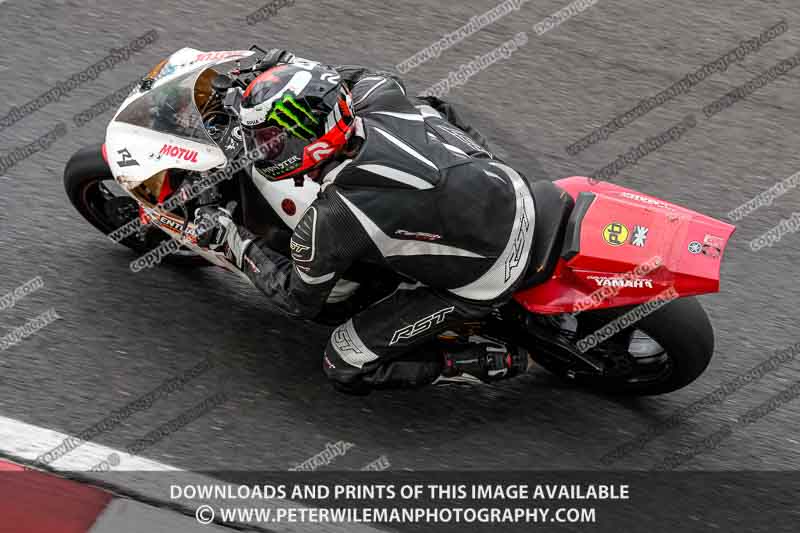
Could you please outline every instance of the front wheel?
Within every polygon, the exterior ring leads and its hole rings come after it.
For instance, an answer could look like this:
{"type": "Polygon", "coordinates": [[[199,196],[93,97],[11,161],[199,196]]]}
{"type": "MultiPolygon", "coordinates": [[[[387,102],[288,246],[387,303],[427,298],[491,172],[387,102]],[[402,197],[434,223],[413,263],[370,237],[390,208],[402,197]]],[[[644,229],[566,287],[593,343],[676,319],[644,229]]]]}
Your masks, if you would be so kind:
{"type": "MultiPolygon", "coordinates": [[[[67,164],[64,173],[64,183],[65,191],[71,203],[84,218],[104,234],[107,235],[132,220],[138,217],[139,207],[136,201],[125,193],[116,183],[107,164],[102,155],[102,149],[100,145],[83,149],[74,154],[67,164]]],[[[141,255],[155,248],[168,237],[158,228],[148,226],[142,231],[118,241],[141,255]]],[[[181,266],[208,266],[209,262],[191,251],[182,249],[166,257],[164,261],[181,266]]]]}
{"type": "MultiPolygon", "coordinates": [[[[653,395],[667,393],[683,388],[698,378],[708,366],[714,351],[714,333],[706,312],[695,298],[689,297],[671,301],[632,325],[603,340],[596,336],[592,342],[585,342],[589,335],[613,331],[606,327],[633,308],[611,309],[578,314],[574,331],[568,333],[575,345],[592,345],[584,354],[594,360],[603,362],[604,372],[582,371],[560,358],[546,356],[535,358],[542,366],[565,379],[589,388],[609,393],[633,395],[653,395]]],[[[534,355],[537,349],[533,345],[530,349],[534,355]]]]}

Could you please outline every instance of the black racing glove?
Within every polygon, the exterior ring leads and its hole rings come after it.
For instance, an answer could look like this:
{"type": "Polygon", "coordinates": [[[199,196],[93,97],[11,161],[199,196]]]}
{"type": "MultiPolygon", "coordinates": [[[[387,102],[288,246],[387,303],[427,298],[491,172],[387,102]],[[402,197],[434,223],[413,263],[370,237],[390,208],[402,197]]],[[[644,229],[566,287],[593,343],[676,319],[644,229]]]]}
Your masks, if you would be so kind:
{"type": "Polygon", "coordinates": [[[286,50],[280,49],[269,49],[258,62],[258,67],[266,70],[282,63],[289,63],[295,57],[294,54],[286,50]]]}
{"type": "Polygon", "coordinates": [[[199,208],[195,212],[195,217],[197,240],[198,245],[214,251],[221,251],[241,270],[243,259],[248,247],[253,241],[253,235],[244,228],[239,228],[233,220],[232,213],[235,208],[235,202],[231,202],[226,208],[208,206],[199,208]]]}

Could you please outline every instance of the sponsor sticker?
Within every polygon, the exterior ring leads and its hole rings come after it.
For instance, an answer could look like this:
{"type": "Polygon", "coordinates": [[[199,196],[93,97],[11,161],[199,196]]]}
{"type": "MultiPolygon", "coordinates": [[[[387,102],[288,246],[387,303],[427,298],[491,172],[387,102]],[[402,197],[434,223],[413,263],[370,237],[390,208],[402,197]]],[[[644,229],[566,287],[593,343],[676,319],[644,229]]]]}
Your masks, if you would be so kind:
{"type": "Polygon", "coordinates": [[[603,231],[603,237],[606,243],[613,246],[621,246],[628,240],[630,232],[626,226],[619,223],[616,222],[606,225],[603,231]]]}
{"type": "Polygon", "coordinates": [[[261,174],[266,174],[270,177],[272,177],[286,173],[298,168],[301,164],[300,156],[294,155],[289,158],[273,165],[262,169],[257,169],[263,173],[261,174]]]}
{"type": "Polygon", "coordinates": [[[711,258],[718,258],[721,256],[723,240],[722,238],[714,235],[706,234],[704,237],[702,248],[702,254],[707,256],[711,258]]]}
{"type": "Polygon", "coordinates": [[[671,207],[665,202],[650,198],[637,194],[626,192],[621,192],[619,195],[627,199],[634,200],[639,202],[644,203],[663,208],[670,209],[671,207]]]}
{"type": "Polygon", "coordinates": [[[163,155],[172,157],[195,163],[198,163],[198,152],[194,150],[191,150],[177,146],[168,144],[164,144],[158,155],[163,155]]]}
{"type": "Polygon", "coordinates": [[[209,52],[201,53],[196,56],[194,61],[198,62],[215,61],[221,60],[242,55],[240,51],[218,51],[214,52],[209,52]]]}
{"type": "Polygon", "coordinates": [[[644,247],[646,242],[648,231],[649,233],[649,228],[642,226],[636,225],[634,228],[630,243],[634,246],[640,247],[644,247]]]}
{"type": "Polygon", "coordinates": [[[595,276],[594,275],[586,277],[595,281],[599,287],[631,288],[653,288],[653,284],[652,280],[648,278],[630,279],[622,277],[611,277],[595,276]]]}

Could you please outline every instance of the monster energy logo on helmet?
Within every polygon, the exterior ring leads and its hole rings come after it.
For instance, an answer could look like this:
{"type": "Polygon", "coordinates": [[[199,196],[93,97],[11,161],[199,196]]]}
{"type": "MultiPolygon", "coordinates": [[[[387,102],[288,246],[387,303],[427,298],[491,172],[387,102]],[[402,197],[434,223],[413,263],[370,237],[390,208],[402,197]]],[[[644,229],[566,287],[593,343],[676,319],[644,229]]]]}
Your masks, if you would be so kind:
{"type": "Polygon", "coordinates": [[[292,94],[285,94],[279,101],[274,104],[271,111],[267,116],[267,121],[272,120],[289,133],[301,139],[308,141],[312,140],[317,135],[311,127],[319,125],[318,119],[314,117],[311,111],[305,104],[301,104],[297,102],[292,94]]]}

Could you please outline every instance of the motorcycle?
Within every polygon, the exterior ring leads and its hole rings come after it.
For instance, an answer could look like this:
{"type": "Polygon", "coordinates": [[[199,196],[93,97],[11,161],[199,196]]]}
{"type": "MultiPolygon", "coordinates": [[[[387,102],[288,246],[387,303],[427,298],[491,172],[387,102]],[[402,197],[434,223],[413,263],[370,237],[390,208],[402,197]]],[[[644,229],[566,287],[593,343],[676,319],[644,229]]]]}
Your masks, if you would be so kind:
{"type": "MultiPolygon", "coordinates": [[[[469,323],[439,336],[439,343],[493,342],[526,349],[537,363],[567,381],[605,392],[638,395],[662,394],[682,388],[697,379],[709,364],[714,350],[714,333],[706,312],[694,296],[718,291],[722,256],[735,227],[677,205],[615,184],[575,176],[553,182],[541,181],[531,184],[535,206],[534,241],[530,267],[513,299],[480,322],[469,323]]],[[[192,214],[200,199],[192,196],[176,201],[181,183],[211,184],[220,204],[235,202],[234,219],[289,257],[289,237],[304,212],[316,197],[321,186],[307,178],[303,184],[294,180],[270,181],[250,169],[236,112],[236,95],[270,65],[263,64],[266,52],[255,45],[248,50],[205,52],[185,47],[159,63],[126,98],[107,127],[105,143],[78,151],[65,166],[64,183],[68,198],[81,215],[104,234],[144,255],[167,242],[175,245],[167,260],[185,266],[214,265],[241,274],[224,254],[199,246],[192,214]]],[[[399,279],[375,265],[360,265],[336,286],[328,302],[361,301],[360,309],[377,300],[399,279]]]]}

